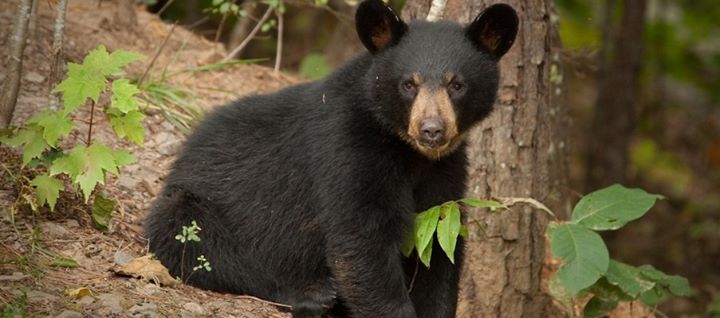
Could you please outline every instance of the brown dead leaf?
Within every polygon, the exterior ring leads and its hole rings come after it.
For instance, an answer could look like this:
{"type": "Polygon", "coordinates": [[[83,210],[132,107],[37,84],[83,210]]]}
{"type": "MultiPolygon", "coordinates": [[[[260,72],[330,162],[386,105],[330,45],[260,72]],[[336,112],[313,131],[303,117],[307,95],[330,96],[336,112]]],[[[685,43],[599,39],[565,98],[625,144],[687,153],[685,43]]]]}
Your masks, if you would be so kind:
{"type": "Polygon", "coordinates": [[[64,291],[70,299],[79,299],[86,296],[92,296],[92,291],[88,288],[82,287],[74,289],[64,291]]]}
{"type": "Polygon", "coordinates": [[[178,282],[169,273],[168,269],[157,260],[148,255],[136,258],[126,265],[119,267],[113,268],[114,272],[119,275],[144,279],[150,281],[167,286],[175,286],[178,282]]]}

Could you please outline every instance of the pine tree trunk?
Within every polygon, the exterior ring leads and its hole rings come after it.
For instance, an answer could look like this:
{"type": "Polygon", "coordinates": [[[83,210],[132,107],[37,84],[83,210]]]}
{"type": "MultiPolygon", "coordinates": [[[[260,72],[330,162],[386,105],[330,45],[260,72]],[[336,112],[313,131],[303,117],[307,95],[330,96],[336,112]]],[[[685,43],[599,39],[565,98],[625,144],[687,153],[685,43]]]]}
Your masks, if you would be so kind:
{"type": "MultiPolygon", "coordinates": [[[[471,163],[467,196],[480,198],[501,197],[531,197],[544,203],[562,218],[569,212],[569,197],[567,193],[566,146],[563,130],[565,123],[565,110],[560,101],[560,81],[557,48],[557,37],[552,21],[552,0],[503,0],[517,9],[520,20],[520,29],[514,46],[501,60],[501,81],[494,113],[471,134],[469,155],[471,163]]],[[[457,317],[554,317],[558,315],[543,286],[547,286],[542,275],[546,257],[546,244],[544,234],[549,219],[546,215],[528,206],[515,206],[511,210],[492,214],[484,210],[473,211],[468,215],[470,234],[466,247],[466,261],[461,280],[461,291],[457,317]]],[[[466,24],[491,3],[498,2],[487,0],[448,0],[439,18],[466,24]]],[[[431,0],[408,0],[402,16],[406,19],[426,17],[431,5],[431,0]]]]}

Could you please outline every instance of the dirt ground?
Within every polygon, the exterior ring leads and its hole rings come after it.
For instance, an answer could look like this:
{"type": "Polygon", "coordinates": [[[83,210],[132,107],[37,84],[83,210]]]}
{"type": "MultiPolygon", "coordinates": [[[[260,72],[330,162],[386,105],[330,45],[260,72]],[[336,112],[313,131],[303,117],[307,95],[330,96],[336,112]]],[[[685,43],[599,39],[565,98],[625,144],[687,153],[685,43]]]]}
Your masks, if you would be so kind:
{"type": "MultiPolygon", "coordinates": [[[[26,206],[16,206],[23,177],[17,175],[19,157],[16,149],[0,148],[0,259],[0,303],[4,306],[25,307],[31,317],[289,317],[272,305],[240,296],[214,293],[184,285],[165,287],[137,279],[115,276],[110,269],[132,258],[145,255],[147,250],[141,231],[142,221],[183,139],[184,135],[160,114],[151,111],[144,122],[146,132],[145,145],[141,147],[114,138],[106,121],[98,121],[94,128],[93,138],[119,149],[131,150],[138,162],[122,169],[119,178],[111,177],[102,188],[108,196],[118,201],[109,230],[106,234],[92,227],[87,206],[76,198],[64,194],[54,212],[43,210],[33,215],[26,206]],[[52,260],[57,256],[73,258],[80,265],[75,268],[53,267],[52,260]],[[88,295],[73,295],[80,287],[91,291],[88,295]],[[21,305],[23,290],[27,297],[26,305],[21,305]]],[[[196,94],[186,99],[205,110],[245,95],[272,91],[299,80],[256,65],[237,65],[213,71],[183,72],[193,67],[217,62],[226,52],[221,45],[208,41],[179,26],[171,33],[172,26],[147,13],[139,11],[136,26],[120,27],[114,20],[114,1],[70,1],[67,16],[64,51],[68,62],[80,62],[88,51],[103,43],[110,51],[121,49],[145,54],[144,61],[132,64],[128,72],[129,78],[139,78],[145,71],[166,37],[171,36],[145,78],[168,86],[181,87],[196,94]],[[163,70],[172,75],[163,80],[161,76],[163,70]]],[[[19,126],[31,115],[47,106],[54,12],[51,1],[40,1],[35,30],[26,48],[22,85],[13,122],[19,126]]],[[[12,30],[16,1],[0,1],[0,45],[3,57],[7,55],[8,35],[12,30]]],[[[65,139],[63,145],[72,145],[83,140],[87,128],[81,125],[65,139]]],[[[88,121],[90,111],[81,109],[73,115],[78,121],[88,121]]],[[[3,66],[0,70],[0,82],[4,81],[3,66]]]]}

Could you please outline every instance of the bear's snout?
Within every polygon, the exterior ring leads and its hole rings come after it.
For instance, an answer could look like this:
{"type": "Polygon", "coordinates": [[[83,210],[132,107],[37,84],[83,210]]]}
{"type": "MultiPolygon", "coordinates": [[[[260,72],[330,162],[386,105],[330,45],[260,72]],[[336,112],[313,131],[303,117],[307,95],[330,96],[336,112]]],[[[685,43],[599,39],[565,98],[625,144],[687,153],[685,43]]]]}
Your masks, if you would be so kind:
{"type": "Polygon", "coordinates": [[[436,148],[445,143],[445,123],[441,118],[437,116],[433,116],[422,120],[420,129],[421,131],[421,137],[420,142],[425,146],[429,148],[436,148]]]}

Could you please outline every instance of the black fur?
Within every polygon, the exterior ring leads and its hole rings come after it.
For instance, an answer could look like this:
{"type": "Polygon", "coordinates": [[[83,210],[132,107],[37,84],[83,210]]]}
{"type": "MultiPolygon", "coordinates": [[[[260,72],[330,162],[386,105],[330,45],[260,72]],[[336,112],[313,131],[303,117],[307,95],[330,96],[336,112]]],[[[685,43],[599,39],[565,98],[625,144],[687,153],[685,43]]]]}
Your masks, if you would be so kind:
{"type": "MultiPolygon", "coordinates": [[[[412,99],[400,93],[400,83],[410,72],[419,72],[432,82],[449,70],[459,75],[467,87],[464,92],[452,99],[461,133],[490,114],[499,81],[494,55],[476,48],[466,30],[455,24],[414,22],[403,33],[394,33],[389,46],[356,57],[324,80],[288,88],[273,94],[245,98],[210,114],[188,140],[167,179],[165,186],[145,224],[151,252],[176,275],[187,278],[201,253],[212,263],[212,272],[196,271],[188,281],[195,286],[218,291],[252,295],[292,306],[296,317],[318,317],[329,310],[337,317],[455,317],[458,275],[462,260],[462,241],[457,248],[454,266],[435,243],[431,268],[426,270],[414,255],[406,260],[399,251],[399,245],[412,226],[415,213],[444,202],[464,196],[467,161],[464,146],[438,160],[420,155],[399,135],[407,126],[412,99]],[[173,238],[194,219],[202,229],[200,242],[186,244],[182,265],[183,245],[173,238]],[[412,293],[406,290],[418,265],[412,293]]],[[[377,0],[363,2],[357,19],[387,14],[377,0]]],[[[367,34],[368,23],[358,23],[359,34],[367,34]]],[[[383,29],[393,32],[405,24],[397,18],[402,25],[383,29]]]]}

